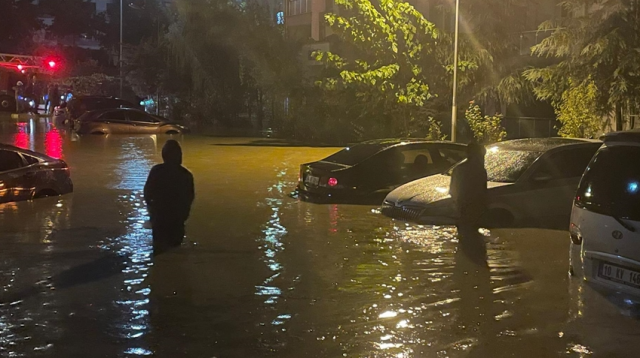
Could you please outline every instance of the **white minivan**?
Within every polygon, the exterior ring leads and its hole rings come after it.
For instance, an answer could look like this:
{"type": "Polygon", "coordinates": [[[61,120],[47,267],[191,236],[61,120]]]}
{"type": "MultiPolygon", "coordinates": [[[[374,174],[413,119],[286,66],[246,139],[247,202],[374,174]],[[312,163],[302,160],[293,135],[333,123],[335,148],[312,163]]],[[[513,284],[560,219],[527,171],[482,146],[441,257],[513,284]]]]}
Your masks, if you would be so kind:
{"type": "Polygon", "coordinates": [[[575,197],[570,226],[571,243],[571,273],[601,288],[630,296],[637,303],[640,298],[640,129],[631,131],[611,133],[604,137],[604,144],[597,152],[583,175],[575,197]]]}

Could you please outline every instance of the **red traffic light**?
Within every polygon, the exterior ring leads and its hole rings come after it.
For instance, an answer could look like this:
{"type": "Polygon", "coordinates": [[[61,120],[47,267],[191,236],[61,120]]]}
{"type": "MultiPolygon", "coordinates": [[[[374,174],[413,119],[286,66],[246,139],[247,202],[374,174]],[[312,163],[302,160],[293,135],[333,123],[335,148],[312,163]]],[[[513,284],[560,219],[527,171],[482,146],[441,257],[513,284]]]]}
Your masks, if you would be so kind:
{"type": "Polygon", "coordinates": [[[60,70],[63,65],[63,63],[60,58],[56,56],[51,55],[43,58],[41,63],[41,67],[43,70],[50,71],[56,71],[60,70]]]}

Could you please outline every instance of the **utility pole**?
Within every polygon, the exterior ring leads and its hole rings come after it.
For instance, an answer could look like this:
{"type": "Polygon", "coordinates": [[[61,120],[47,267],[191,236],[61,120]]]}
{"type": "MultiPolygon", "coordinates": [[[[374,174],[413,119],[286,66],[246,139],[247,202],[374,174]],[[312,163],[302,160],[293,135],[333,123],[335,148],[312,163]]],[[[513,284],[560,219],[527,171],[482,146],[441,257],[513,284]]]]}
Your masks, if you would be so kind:
{"type": "Polygon", "coordinates": [[[119,95],[121,99],[123,96],[123,0],[120,0],[120,31],[119,54],[119,62],[120,80],[119,95]]]}
{"type": "Polygon", "coordinates": [[[458,60],[458,48],[459,26],[459,0],[456,0],[455,13],[455,23],[454,46],[454,57],[453,80],[452,112],[451,139],[452,142],[456,142],[457,136],[457,82],[458,60]]]}

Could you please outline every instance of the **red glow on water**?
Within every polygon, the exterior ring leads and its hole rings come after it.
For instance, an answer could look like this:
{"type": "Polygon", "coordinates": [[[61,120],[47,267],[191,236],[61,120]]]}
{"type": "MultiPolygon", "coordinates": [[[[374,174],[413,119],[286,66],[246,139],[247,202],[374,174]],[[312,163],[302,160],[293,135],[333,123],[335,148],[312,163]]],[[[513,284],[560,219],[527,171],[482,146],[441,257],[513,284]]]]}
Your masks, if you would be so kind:
{"type": "Polygon", "coordinates": [[[331,205],[329,214],[330,220],[330,225],[329,232],[333,234],[333,233],[337,233],[338,230],[337,225],[338,227],[339,213],[339,209],[338,205],[334,204],[332,205],[331,205]]]}
{"type": "Polygon", "coordinates": [[[62,139],[59,131],[54,126],[45,134],[45,154],[51,157],[58,159],[62,158],[62,139]]]}
{"type": "Polygon", "coordinates": [[[27,124],[26,122],[22,122],[17,124],[18,126],[18,130],[16,134],[14,136],[14,146],[24,149],[29,149],[29,136],[27,133],[27,124]]]}
{"type": "Polygon", "coordinates": [[[338,184],[338,180],[335,178],[329,178],[327,184],[332,187],[336,186],[338,184]]]}

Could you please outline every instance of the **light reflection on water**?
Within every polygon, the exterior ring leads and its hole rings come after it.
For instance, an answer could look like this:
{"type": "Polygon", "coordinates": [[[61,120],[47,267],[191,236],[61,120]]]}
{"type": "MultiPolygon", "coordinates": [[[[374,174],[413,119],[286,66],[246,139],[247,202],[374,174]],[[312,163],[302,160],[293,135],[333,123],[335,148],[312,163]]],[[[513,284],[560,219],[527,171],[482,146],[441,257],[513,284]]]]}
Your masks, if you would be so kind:
{"type": "Polygon", "coordinates": [[[147,173],[158,158],[163,139],[148,137],[71,138],[64,130],[51,127],[44,119],[0,124],[3,132],[10,123],[12,131],[3,134],[4,141],[45,152],[58,153],[71,165],[78,192],[52,201],[0,205],[2,244],[0,259],[2,295],[14,299],[0,306],[0,356],[75,356],[70,347],[81,346],[85,352],[114,356],[180,356],[182,345],[198,356],[238,356],[311,357],[473,357],[513,356],[532,357],[561,356],[629,356],[625,347],[633,347],[638,322],[613,318],[617,312],[593,318],[594,304],[587,297],[590,290],[580,285],[567,294],[565,233],[536,230],[486,232],[490,272],[481,272],[460,255],[455,227],[420,227],[388,220],[372,207],[345,205],[318,205],[296,201],[287,196],[295,184],[299,163],[321,158],[333,149],[217,147],[210,144],[221,140],[195,137],[183,141],[198,158],[186,158],[198,182],[198,211],[188,227],[188,234],[197,237],[199,245],[182,249],[162,262],[167,272],[158,275],[158,266],[152,264],[150,231],[142,227],[147,215],[141,192],[147,173]],[[64,281],[64,276],[105,253],[123,263],[113,275],[79,282],[64,281]],[[626,343],[612,346],[610,331],[626,343]],[[239,272],[225,271],[232,261],[239,272]],[[260,160],[258,164],[243,159],[254,156],[260,160]],[[168,292],[159,299],[158,291],[168,292]]]}
{"type": "Polygon", "coordinates": [[[113,183],[113,189],[126,192],[118,196],[127,229],[126,234],[113,240],[109,248],[114,250],[125,259],[125,264],[122,271],[123,279],[123,286],[121,298],[114,303],[120,307],[122,314],[122,322],[116,324],[116,328],[120,335],[129,340],[128,347],[124,350],[125,354],[136,356],[145,356],[153,354],[144,338],[149,330],[149,296],[151,292],[151,287],[148,280],[149,270],[152,266],[152,247],[150,230],[146,230],[143,226],[148,217],[142,191],[148,174],[152,166],[156,147],[154,141],[147,137],[137,137],[132,140],[123,142],[120,151],[119,165],[116,170],[117,181],[113,183]]]}
{"type": "MultiPolygon", "coordinates": [[[[287,192],[289,186],[286,181],[288,174],[287,169],[276,169],[276,182],[267,189],[266,207],[270,209],[271,213],[267,222],[264,226],[262,232],[258,240],[259,249],[263,252],[262,260],[270,271],[269,275],[261,284],[256,286],[256,296],[262,297],[263,301],[267,308],[264,319],[266,321],[259,323],[262,325],[271,326],[275,332],[279,331],[283,332],[287,331],[285,327],[279,327],[284,325],[291,319],[291,315],[287,313],[280,313],[278,304],[283,298],[283,291],[290,288],[277,286],[283,281],[278,279],[281,275],[284,268],[280,261],[280,257],[285,249],[282,238],[288,234],[287,230],[282,224],[281,220],[282,210],[284,209],[283,202],[286,198],[287,192]]],[[[263,342],[268,346],[278,344],[274,342],[263,342]]]]}

